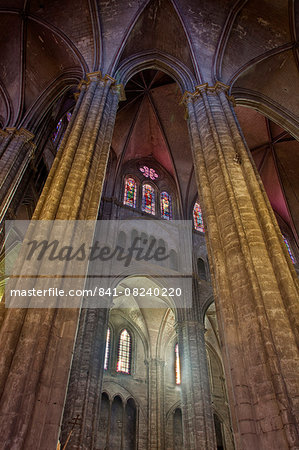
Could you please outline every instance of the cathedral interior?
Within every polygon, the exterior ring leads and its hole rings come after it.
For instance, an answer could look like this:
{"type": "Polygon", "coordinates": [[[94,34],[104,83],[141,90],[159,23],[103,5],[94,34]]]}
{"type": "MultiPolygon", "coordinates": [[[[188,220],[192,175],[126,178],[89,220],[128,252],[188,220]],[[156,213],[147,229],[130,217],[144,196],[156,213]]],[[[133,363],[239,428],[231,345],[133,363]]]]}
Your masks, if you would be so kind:
{"type": "Polygon", "coordinates": [[[298,279],[299,269],[299,1],[293,0],[51,0],[0,0],[0,343],[0,450],[54,450],[58,449],[113,450],[270,450],[299,449],[298,279]],[[160,297],[159,281],[149,273],[119,275],[114,288],[119,293],[107,308],[69,308],[6,308],[5,287],[9,280],[4,266],[19,250],[21,243],[14,220],[44,221],[145,221],[142,233],[132,227],[118,234],[118,243],[124,247],[138,239],[157,242],[169,251],[169,260],[159,265],[174,277],[179,272],[183,250],[156,224],[189,220],[192,236],[192,306],[179,308],[175,298],[160,297]],[[145,307],[139,294],[145,288],[154,307],[145,307]]]}

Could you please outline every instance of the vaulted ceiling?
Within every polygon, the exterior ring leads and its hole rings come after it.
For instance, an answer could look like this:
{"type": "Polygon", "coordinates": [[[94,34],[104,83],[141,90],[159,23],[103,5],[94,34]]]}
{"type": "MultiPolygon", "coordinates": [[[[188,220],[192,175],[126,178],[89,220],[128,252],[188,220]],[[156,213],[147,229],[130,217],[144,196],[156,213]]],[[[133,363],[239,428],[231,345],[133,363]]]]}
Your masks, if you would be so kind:
{"type": "Polygon", "coordinates": [[[113,76],[119,62],[137,53],[159,52],[181,61],[194,75],[197,83],[205,82],[214,83],[216,79],[234,85],[235,95],[262,95],[275,107],[278,103],[291,115],[298,115],[298,105],[294,97],[290,96],[290,88],[299,90],[298,63],[298,50],[299,4],[293,0],[175,0],[139,0],[133,1],[77,0],[0,0],[0,121],[5,127],[21,123],[27,110],[35,107],[38,98],[55,86],[59,90],[62,78],[72,85],[88,72],[100,70],[113,76]]]}
{"type": "MultiPolygon", "coordinates": [[[[291,0],[109,0],[0,0],[0,125],[5,126],[31,126],[35,119],[42,117],[44,109],[51,104],[55,115],[55,105],[67,88],[71,90],[86,73],[98,70],[114,76],[120,64],[134,55],[151,53],[154,61],[161,53],[181,62],[192,75],[197,84],[219,80],[232,86],[232,92],[238,101],[264,111],[272,111],[279,124],[292,133],[298,127],[299,103],[298,50],[299,2],[291,0]]],[[[156,71],[150,71],[137,76],[126,85],[127,101],[120,105],[112,148],[123,162],[139,154],[157,159],[176,181],[183,206],[189,205],[196,193],[187,129],[183,116],[183,108],[179,104],[181,93],[177,85],[166,75],[156,71]]],[[[259,168],[273,206],[277,213],[294,230],[298,221],[298,178],[294,168],[298,166],[298,144],[280,128],[254,111],[238,107],[237,113],[254,158],[259,168]]]]}
{"type": "MultiPolygon", "coordinates": [[[[187,218],[190,213],[191,205],[195,199],[197,190],[193,167],[189,136],[186,122],[184,118],[184,107],[180,104],[181,94],[178,86],[171,77],[160,71],[151,69],[140,72],[130,79],[126,87],[126,100],[120,104],[113,135],[112,146],[119,162],[119,170],[128,161],[135,159],[148,158],[161,164],[168,172],[175,181],[183,211],[187,218]]],[[[295,236],[299,233],[299,214],[298,204],[299,198],[299,178],[298,174],[299,160],[299,143],[285,130],[253,109],[237,106],[235,110],[247,143],[260,174],[272,206],[278,218],[291,229],[295,236]]]]}
{"type": "Polygon", "coordinates": [[[290,134],[275,123],[252,109],[239,106],[235,108],[236,113],[248,146],[261,177],[272,207],[280,221],[280,224],[284,223],[289,226],[298,243],[299,229],[299,143],[290,134]]]}

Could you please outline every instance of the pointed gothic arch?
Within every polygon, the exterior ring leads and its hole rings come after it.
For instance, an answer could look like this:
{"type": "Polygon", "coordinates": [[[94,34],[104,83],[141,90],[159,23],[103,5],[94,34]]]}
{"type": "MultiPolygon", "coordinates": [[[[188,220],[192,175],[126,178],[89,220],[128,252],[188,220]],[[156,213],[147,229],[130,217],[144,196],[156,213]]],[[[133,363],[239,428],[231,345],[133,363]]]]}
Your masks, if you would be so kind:
{"type": "Polygon", "coordinates": [[[193,92],[198,81],[194,75],[186,65],[175,58],[161,51],[155,50],[149,50],[143,52],[140,54],[131,55],[119,64],[115,71],[115,77],[119,83],[121,83],[125,86],[129,79],[133,77],[137,73],[143,70],[155,68],[164,72],[173,78],[178,84],[182,92],[189,91],[193,92]]]}

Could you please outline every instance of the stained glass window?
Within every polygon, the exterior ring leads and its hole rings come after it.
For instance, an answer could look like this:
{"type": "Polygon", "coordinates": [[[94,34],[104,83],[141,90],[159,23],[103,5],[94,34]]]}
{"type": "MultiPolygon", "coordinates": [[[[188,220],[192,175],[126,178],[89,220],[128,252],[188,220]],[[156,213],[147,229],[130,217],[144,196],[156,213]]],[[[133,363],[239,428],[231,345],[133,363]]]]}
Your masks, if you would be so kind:
{"type": "Polygon", "coordinates": [[[106,370],[108,369],[108,365],[110,349],[110,329],[109,326],[107,330],[106,343],[105,351],[104,366],[104,370],[106,370]]]}
{"type": "Polygon", "coordinates": [[[55,142],[58,136],[60,130],[62,126],[63,118],[61,118],[58,123],[57,123],[55,132],[53,134],[52,141],[55,142]]]}
{"type": "Polygon", "coordinates": [[[155,215],[155,193],[154,189],[151,185],[147,184],[144,184],[142,190],[142,210],[147,213],[154,215],[155,215]]]}
{"type": "Polygon", "coordinates": [[[193,216],[194,226],[195,230],[203,232],[205,231],[204,228],[202,213],[200,205],[198,201],[194,204],[193,212],[193,216]]]}
{"type": "Polygon", "coordinates": [[[180,359],[179,351],[178,342],[175,346],[175,380],[177,385],[181,384],[181,376],[180,359]]]}
{"type": "Polygon", "coordinates": [[[152,168],[150,168],[147,166],[141,166],[139,170],[141,171],[146,178],[151,178],[149,179],[154,180],[159,177],[158,176],[157,172],[152,168]]]}
{"type": "Polygon", "coordinates": [[[283,234],[283,238],[288,251],[290,257],[293,264],[295,264],[295,259],[294,257],[288,241],[287,239],[283,234]]]}
{"type": "Polygon", "coordinates": [[[57,146],[57,150],[58,149],[63,137],[66,127],[67,124],[70,121],[72,114],[71,112],[67,112],[65,116],[60,119],[56,126],[56,129],[52,136],[52,140],[54,144],[57,140],[58,136],[60,136],[59,143],[57,146]],[[61,129],[64,128],[63,130],[61,129]],[[66,116],[66,120],[65,119],[66,116]]]}
{"type": "Polygon", "coordinates": [[[131,207],[135,208],[136,206],[136,196],[137,188],[136,183],[134,179],[130,177],[129,177],[125,179],[125,183],[124,200],[124,204],[131,207]]]}
{"type": "Polygon", "coordinates": [[[164,219],[168,220],[172,219],[172,211],[171,196],[166,192],[162,192],[160,196],[161,212],[161,217],[164,219]]]}
{"type": "Polygon", "coordinates": [[[117,365],[117,372],[125,373],[128,374],[130,373],[131,359],[131,337],[127,330],[125,329],[121,332],[119,342],[118,356],[117,365]]]}

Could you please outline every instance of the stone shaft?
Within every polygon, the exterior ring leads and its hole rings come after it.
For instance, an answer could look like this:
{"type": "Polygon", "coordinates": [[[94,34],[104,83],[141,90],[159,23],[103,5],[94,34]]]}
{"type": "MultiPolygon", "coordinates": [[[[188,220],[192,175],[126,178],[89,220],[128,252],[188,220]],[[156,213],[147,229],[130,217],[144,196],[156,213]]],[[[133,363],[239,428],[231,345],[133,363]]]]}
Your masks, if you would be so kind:
{"type": "Polygon", "coordinates": [[[3,220],[9,208],[13,198],[31,159],[33,158],[34,154],[35,146],[32,142],[34,135],[25,129],[8,128],[4,131],[0,130],[0,223],[1,229],[3,220]]]}
{"type": "Polygon", "coordinates": [[[149,382],[148,389],[149,406],[148,413],[148,442],[149,448],[157,450],[164,449],[164,437],[165,431],[163,425],[163,406],[164,388],[163,390],[164,382],[164,361],[152,357],[148,362],[148,378],[149,382]]]}
{"type": "Polygon", "coordinates": [[[272,210],[257,172],[253,165],[240,133],[226,93],[227,87],[218,82],[213,89],[205,85],[197,86],[196,92],[185,96],[189,117],[188,121],[195,168],[207,229],[207,243],[216,300],[216,308],[222,343],[237,449],[277,449],[298,448],[298,430],[296,426],[296,415],[298,419],[298,282],[272,210]]]}
{"type": "MultiPolygon", "coordinates": [[[[77,328],[79,309],[51,309],[8,310],[0,331],[3,346],[0,357],[0,448],[14,450],[33,448],[47,450],[55,449],[58,439],[60,422],[64,404],[75,337],[77,328]]],[[[33,220],[52,220],[56,219],[71,220],[96,220],[101,194],[119,96],[118,88],[114,86],[114,80],[108,76],[103,77],[97,72],[88,75],[88,82],[82,82],[80,96],[47,180],[34,214],[33,220]]]]}
{"type": "Polygon", "coordinates": [[[97,432],[99,425],[99,421],[101,402],[103,372],[109,309],[102,309],[82,309],[72,364],[63,418],[62,429],[62,442],[65,443],[72,427],[70,423],[73,418],[79,416],[80,420],[72,433],[71,444],[73,449],[92,449],[96,448],[97,432]]]}
{"type": "Polygon", "coordinates": [[[184,442],[185,448],[192,450],[203,448],[212,450],[216,447],[212,410],[206,351],[204,336],[204,328],[200,320],[196,318],[196,307],[191,310],[183,310],[179,312],[177,327],[178,341],[181,358],[181,381],[184,442]]]}

